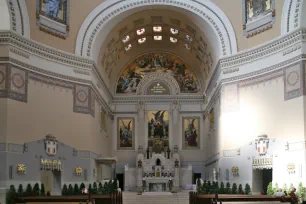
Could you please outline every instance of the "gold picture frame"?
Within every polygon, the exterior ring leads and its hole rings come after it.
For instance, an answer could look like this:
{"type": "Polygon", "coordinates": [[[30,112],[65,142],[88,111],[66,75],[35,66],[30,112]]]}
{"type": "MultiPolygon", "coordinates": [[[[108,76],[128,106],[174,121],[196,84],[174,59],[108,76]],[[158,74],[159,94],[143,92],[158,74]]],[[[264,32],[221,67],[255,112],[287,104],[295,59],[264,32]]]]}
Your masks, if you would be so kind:
{"type": "Polygon", "coordinates": [[[121,117],[117,118],[117,149],[120,150],[134,150],[135,148],[135,119],[131,117],[121,117]]]}
{"type": "Polygon", "coordinates": [[[195,117],[191,116],[192,117],[183,117],[182,120],[182,149],[188,150],[189,149],[200,149],[200,141],[201,143],[200,136],[200,117],[194,116],[195,117]]]}

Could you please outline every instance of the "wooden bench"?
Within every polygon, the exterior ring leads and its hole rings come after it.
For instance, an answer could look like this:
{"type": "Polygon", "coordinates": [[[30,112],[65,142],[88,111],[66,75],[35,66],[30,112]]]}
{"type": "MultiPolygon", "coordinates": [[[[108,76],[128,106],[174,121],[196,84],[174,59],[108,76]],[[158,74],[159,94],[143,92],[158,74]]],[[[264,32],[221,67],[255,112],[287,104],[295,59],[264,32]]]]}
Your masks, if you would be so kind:
{"type": "Polygon", "coordinates": [[[82,203],[95,204],[122,204],[122,193],[115,193],[117,194],[107,195],[91,195],[71,196],[43,196],[23,197],[18,197],[14,199],[14,203],[16,204],[20,203],[35,204],[41,203],[48,204],[56,204],[60,203],[67,204],[78,204],[82,203]]]}
{"type": "Polygon", "coordinates": [[[260,204],[271,203],[283,203],[294,204],[295,202],[293,198],[286,196],[288,197],[281,197],[262,195],[248,195],[228,194],[218,194],[198,195],[198,194],[194,192],[190,192],[189,199],[190,197],[190,204],[232,204],[234,203],[245,204],[262,203],[260,204]]]}

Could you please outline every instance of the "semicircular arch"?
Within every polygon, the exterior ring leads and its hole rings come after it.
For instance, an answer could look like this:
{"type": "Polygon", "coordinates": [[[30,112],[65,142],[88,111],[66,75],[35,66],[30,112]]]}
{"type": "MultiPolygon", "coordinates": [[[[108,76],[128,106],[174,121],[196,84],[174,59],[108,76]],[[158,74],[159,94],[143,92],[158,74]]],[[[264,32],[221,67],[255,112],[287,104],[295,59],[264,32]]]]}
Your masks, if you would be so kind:
{"type": "Polygon", "coordinates": [[[115,25],[119,23],[121,20],[134,13],[148,8],[154,6],[168,7],[166,9],[178,9],[182,12],[187,13],[194,17],[194,21],[203,27],[203,30],[207,30],[207,37],[210,42],[217,42],[215,46],[215,56],[221,57],[233,54],[237,52],[237,46],[235,32],[230,22],[224,12],[213,3],[210,1],[201,2],[193,0],[166,0],[162,1],[138,0],[107,0],[102,3],[87,16],[81,27],[77,37],[75,53],[79,55],[88,57],[97,62],[100,48],[104,42],[106,37],[115,25]]]}

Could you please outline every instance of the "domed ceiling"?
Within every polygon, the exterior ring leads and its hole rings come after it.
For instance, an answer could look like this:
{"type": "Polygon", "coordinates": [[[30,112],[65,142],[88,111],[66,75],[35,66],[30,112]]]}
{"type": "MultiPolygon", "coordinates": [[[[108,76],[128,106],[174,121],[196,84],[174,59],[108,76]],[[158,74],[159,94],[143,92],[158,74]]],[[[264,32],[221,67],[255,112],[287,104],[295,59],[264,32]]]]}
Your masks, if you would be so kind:
{"type": "Polygon", "coordinates": [[[180,86],[181,93],[200,93],[210,75],[212,67],[216,60],[211,51],[213,44],[207,42],[205,31],[200,30],[188,17],[179,12],[169,10],[157,9],[153,9],[139,12],[130,16],[116,26],[107,37],[105,42],[101,48],[99,56],[99,61],[100,73],[106,83],[115,95],[115,93],[129,92],[123,87],[118,89],[117,82],[122,85],[122,81],[123,77],[127,77],[127,70],[133,66],[139,76],[138,83],[139,79],[150,72],[161,71],[170,73],[176,80],[180,86]],[[191,81],[195,81],[189,83],[188,88],[182,84],[182,76],[178,77],[177,72],[179,66],[185,66],[187,75],[184,80],[191,81]],[[161,69],[153,63],[159,63],[161,59],[170,61],[165,64],[161,64],[161,69]],[[146,65],[141,65],[141,60],[152,60],[146,65]],[[165,67],[167,63],[173,63],[171,68],[165,67]],[[152,62],[153,57],[155,62],[152,62]]]}

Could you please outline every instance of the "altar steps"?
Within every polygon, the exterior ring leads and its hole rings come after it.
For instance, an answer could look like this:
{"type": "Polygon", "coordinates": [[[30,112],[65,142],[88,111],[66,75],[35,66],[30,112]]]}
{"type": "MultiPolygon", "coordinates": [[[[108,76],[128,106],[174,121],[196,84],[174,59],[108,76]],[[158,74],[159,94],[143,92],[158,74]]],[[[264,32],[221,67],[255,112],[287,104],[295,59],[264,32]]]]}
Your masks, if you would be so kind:
{"type": "Polygon", "coordinates": [[[151,195],[137,195],[137,193],[135,192],[123,192],[123,204],[188,204],[189,202],[189,194],[188,192],[184,192],[174,193],[171,195],[163,195],[162,192],[159,196],[159,194],[151,195]]]}

